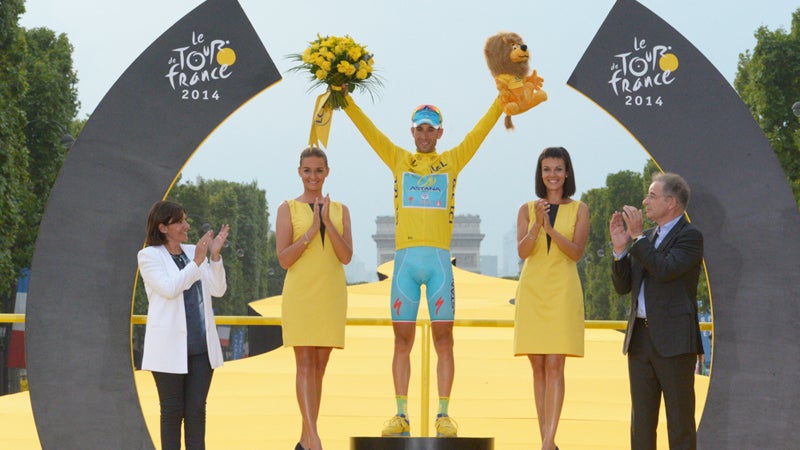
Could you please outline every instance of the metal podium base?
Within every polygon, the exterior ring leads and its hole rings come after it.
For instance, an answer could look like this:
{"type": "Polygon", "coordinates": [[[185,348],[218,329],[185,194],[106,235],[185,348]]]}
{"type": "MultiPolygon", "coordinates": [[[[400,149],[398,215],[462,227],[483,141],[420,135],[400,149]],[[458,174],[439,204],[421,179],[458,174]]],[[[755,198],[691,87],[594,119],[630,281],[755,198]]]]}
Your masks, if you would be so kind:
{"type": "Polygon", "coordinates": [[[350,450],[494,450],[494,438],[427,438],[405,437],[350,437],[350,450]]]}

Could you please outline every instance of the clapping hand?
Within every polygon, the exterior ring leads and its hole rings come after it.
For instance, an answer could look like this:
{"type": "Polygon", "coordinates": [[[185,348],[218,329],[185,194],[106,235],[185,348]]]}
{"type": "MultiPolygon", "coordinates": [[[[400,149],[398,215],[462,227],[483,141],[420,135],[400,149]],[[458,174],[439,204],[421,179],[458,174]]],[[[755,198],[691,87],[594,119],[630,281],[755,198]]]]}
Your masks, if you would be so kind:
{"type": "MultiPolygon", "coordinates": [[[[211,259],[215,261],[219,260],[219,255],[227,239],[230,228],[228,224],[223,224],[217,236],[212,239],[210,244],[209,249],[211,253],[211,259]]],[[[210,229],[208,233],[210,233],[213,237],[213,233],[210,229]]]]}
{"type": "Polygon", "coordinates": [[[322,221],[324,223],[330,223],[330,201],[329,194],[326,194],[323,200],[321,215],[322,221]]]}
{"type": "Polygon", "coordinates": [[[641,210],[632,206],[624,205],[621,212],[618,211],[613,213],[609,225],[609,231],[615,253],[619,254],[623,252],[630,240],[639,236],[643,233],[643,216],[641,210]]]}
{"type": "Polygon", "coordinates": [[[643,228],[644,218],[641,210],[633,206],[625,205],[621,213],[630,237],[632,239],[640,236],[643,232],[643,228]]]}
{"type": "Polygon", "coordinates": [[[219,232],[215,238],[213,230],[209,230],[200,237],[195,247],[195,253],[194,260],[198,266],[200,266],[210,251],[212,261],[218,261],[221,249],[222,249],[227,239],[229,231],[229,224],[223,224],[219,232]]]}
{"type": "Polygon", "coordinates": [[[313,221],[311,226],[308,231],[308,238],[311,239],[315,236],[320,229],[321,225],[321,212],[325,210],[325,206],[321,204],[321,199],[317,196],[314,201],[313,208],[313,221]]]}
{"type": "Polygon", "coordinates": [[[630,239],[629,235],[625,228],[622,213],[615,211],[612,215],[609,225],[609,230],[614,252],[619,255],[624,251],[630,239]]]}
{"type": "Polygon", "coordinates": [[[546,229],[550,228],[549,214],[550,206],[549,202],[543,199],[538,199],[535,204],[535,222],[546,229]]]}

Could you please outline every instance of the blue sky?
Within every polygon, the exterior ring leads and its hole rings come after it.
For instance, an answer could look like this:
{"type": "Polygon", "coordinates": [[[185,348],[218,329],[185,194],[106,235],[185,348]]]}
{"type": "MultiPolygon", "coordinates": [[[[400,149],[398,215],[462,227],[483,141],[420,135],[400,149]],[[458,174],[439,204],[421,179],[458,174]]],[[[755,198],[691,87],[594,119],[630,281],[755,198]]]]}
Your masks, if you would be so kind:
{"type": "MultiPolygon", "coordinates": [[[[317,34],[349,35],[369,48],[385,83],[374,101],[362,94],[355,99],[381,130],[401,147],[412,148],[409,119],[411,110],[420,103],[434,103],[443,110],[445,133],[438,146],[441,151],[457,144],[484,112],[497,93],[482,54],[485,38],[501,30],[522,34],[532,51],[531,65],[544,78],[548,101],[515,120],[516,131],[509,133],[499,124],[460,176],[456,196],[457,214],[480,214],[483,234],[482,253],[496,255],[503,261],[502,236],[513,229],[519,205],[533,198],[533,172],[538,154],[544,146],[563,145],[572,155],[579,194],[604,185],[606,175],[622,170],[640,171],[647,160],[646,153],[621,125],[565,83],[613,4],[614,0],[508,0],[500,6],[491,2],[471,0],[417,3],[376,1],[359,4],[300,0],[279,3],[260,0],[239,1],[285,79],[233,114],[199,149],[183,170],[184,179],[207,178],[257,183],[266,192],[273,219],[280,201],[297,196],[302,188],[296,172],[299,152],[307,143],[311,112],[317,92],[309,92],[306,76],[285,71],[294,64],[284,56],[302,51],[317,34]]],[[[42,26],[67,34],[75,49],[74,66],[78,74],[82,118],[89,116],[108,90],[135,58],[170,26],[202,1],[30,0],[20,25],[31,28],[42,26]]],[[[740,53],[755,47],[754,33],[759,26],[790,29],[792,12],[800,6],[798,1],[734,2],[723,0],[644,0],[640,2],[667,21],[699,49],[732,85],[740,53]]],[[[375,273],[375,216],[392,214],[392,174],[369,149],[343,112],[334,115],[328,152],[332,172],[325,185],[332,198],[348,204],[352,215],[355,257],[349,271],[355,279],[375,273]]]]}

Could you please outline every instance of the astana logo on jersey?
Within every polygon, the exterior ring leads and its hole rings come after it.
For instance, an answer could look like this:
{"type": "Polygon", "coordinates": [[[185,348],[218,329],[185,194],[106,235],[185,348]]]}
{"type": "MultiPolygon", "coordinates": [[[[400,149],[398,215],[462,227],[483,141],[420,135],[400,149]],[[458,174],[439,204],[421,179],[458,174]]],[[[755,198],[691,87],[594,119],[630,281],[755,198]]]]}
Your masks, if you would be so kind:
{"type": "Polygon", "coordinates": [[[403,193],[403,207],[412,208],[423,208],[446,209],[447,205],[449,180],[447,174],[440,174],[420,175],[408,172],[403,173],[403,181],[402,185],[403,193]]]}

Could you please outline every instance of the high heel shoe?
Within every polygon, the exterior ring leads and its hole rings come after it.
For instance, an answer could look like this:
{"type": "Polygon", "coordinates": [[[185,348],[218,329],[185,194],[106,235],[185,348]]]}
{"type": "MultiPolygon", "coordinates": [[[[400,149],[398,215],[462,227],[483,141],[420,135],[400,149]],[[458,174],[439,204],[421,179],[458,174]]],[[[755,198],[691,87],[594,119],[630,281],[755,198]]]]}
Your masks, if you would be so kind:
{"type": "Polygon", "coordinates": [[[305,450],[305,449],[301,444],[299,441],[296,445],[295,449],[293,450],[305,450]]]}

